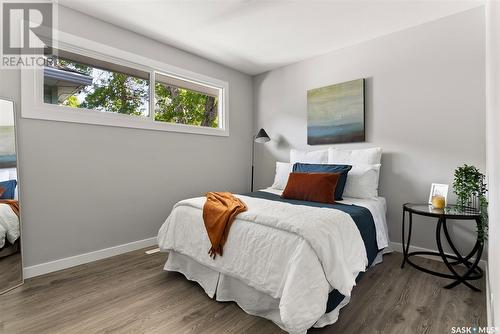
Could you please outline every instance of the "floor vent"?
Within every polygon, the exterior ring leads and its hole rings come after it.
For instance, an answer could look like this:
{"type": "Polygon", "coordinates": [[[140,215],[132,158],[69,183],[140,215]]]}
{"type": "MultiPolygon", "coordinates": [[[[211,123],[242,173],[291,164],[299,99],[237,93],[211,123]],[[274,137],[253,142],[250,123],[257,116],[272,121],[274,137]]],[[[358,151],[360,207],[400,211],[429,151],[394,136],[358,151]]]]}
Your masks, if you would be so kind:
{"type": "Polygon", "coordinates": [[[158,248],[154,248],[156,249],[152,249],[145,252],[145,253],[149,255],[160,252],[160,249],[158,248]]]}

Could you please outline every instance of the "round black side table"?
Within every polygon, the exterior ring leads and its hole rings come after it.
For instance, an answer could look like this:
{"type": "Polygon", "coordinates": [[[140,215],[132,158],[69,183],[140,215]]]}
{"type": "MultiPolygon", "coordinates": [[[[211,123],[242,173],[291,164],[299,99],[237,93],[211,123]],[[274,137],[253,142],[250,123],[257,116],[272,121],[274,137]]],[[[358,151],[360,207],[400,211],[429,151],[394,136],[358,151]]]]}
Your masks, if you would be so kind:
{"type": "Polygon", "coordinates": [[[447,219],[462,220],[474,220],[479,228],[480,220],[480,212],[473,210],[461,210],[455,206],[449,206],[444,209],[434,209],[431,205],[423,204],[415,204],[405,203],[403,207],[402,234],[403,254],[403,261],[401,268],[407,263],[419,270],[427,273],[433,275],[454,280],[455,281],[445,286],[448,290],[460,284],[463,284],[476,291],[482,291],[469,282],[483,277],[483,270],[478,266],[483,250],[483,244],[477,238],[475,245],[470,253],[463,257],[453,243],[450,237],[447,227],[447,219]],[[422,251],[409,252],[412,229],[412,214],[437,218],[436,233],[436,240],[438,252],[422,251]],[[417,255],[438,256],[443,260],[450,273],[444,273],[433,271],[418,265],[411,261],[410,257],[417,255]],[[455,255],[444,254],[442,243],[442,230],[446,239],[455,255]],[[407,240],[405,245],[405,219],[407,212],[409,217],[409,227],[407,240]],[[454,268],[459,265],[466,266],[466,272],[461,274],[454,268]],[[475,258],[472,262],[471,258],[475,258]]]}

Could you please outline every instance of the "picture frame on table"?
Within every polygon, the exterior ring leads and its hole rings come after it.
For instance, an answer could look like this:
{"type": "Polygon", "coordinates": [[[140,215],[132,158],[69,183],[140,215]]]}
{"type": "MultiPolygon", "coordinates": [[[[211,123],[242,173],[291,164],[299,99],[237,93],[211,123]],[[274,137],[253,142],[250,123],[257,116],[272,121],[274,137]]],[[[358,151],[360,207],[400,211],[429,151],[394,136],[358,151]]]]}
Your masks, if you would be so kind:
{"type": "Polygon", "coordinates": [[[447,200],[449,188],[449,185],[447,184],[432,183],[429,197],[428,204],[432,204],[432,198],[435,196],[443,196],[445,200],[445,205],[448,203],[447,200]]]}

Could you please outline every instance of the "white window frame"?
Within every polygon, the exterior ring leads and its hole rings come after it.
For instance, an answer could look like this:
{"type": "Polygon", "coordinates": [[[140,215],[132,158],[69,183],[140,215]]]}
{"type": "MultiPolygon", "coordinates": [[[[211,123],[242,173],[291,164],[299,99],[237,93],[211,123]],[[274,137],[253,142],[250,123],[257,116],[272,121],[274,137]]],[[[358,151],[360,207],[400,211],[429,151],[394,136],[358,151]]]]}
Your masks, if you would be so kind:
{"type": "Polygon", "coordinates": [[[43,87],[44,81],[43,68],[27,69],[21,69],[21,98],[22,102],[21,117],[26,118],[109,126],[166,131],[219,136],[229,136],[229,86],[228,82],[193,72],[171,65],[79,37],[61,32],[57,32],[58,37],[57,48],[69,52],[103,61],[147,72],[150,74],[149,117],[145,117],[106,112],[82,108],[75,108],[45,103],[43,97],[43,87]],[[218,104],[218,128],[154,121],[154,111],[155,91],[154,86],[156,73],[214,88],[219,91],[218,104]]]}

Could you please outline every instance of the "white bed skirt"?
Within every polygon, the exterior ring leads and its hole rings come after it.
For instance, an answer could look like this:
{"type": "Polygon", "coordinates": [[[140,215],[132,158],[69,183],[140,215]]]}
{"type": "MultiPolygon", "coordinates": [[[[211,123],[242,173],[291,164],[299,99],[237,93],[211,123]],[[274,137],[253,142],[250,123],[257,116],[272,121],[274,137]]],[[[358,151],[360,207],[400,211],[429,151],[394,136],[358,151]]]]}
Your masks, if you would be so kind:
{"type": "MultiPolygon", "coordinates": [[[[221,302],[232,301],[236,302],[246,313],[268,319],[272,321],[281,328],[286,330],[281,321],[280,311],[279,306],[280,300],[274,298],[247,285],[238,279],[232,277],[218,272],[199,263],[189,257],[171,250],[164,268],[166,270],[179,272],[186,276],[188,279],[196,282],[202,287],[209,297],[221,302]]],[[[336,308],[330,312],[325,314],[315,323],[314,327],[323,327],[335,323],[338,319],[340,309],[349,303],[349,299],[347,296],[336,308]]],[[[382,262],[382,252],[380,252],[375,260],[373,265],[382,262]]]]}

